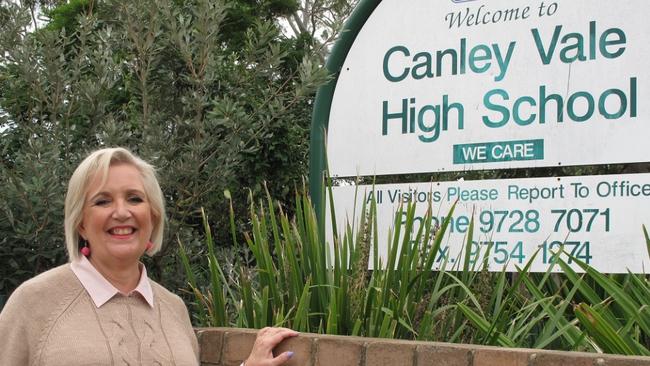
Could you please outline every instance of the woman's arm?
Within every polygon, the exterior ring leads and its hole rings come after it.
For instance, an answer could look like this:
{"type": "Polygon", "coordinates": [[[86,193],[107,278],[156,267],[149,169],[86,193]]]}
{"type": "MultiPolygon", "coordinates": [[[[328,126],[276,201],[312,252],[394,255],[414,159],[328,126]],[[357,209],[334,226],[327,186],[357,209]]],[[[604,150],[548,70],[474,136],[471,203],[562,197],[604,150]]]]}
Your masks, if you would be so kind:
{"type": "Polygon", "coordinates": [[[12,295],[8,300],[0,314],[0,333],[2,340],[0,343],[0,365],[12,366],[25,365],[29,365],[29,341],[26,328],[31,322],[27,321],[26,318],[29,306],[21,302],[20,287],[12,295]]]}

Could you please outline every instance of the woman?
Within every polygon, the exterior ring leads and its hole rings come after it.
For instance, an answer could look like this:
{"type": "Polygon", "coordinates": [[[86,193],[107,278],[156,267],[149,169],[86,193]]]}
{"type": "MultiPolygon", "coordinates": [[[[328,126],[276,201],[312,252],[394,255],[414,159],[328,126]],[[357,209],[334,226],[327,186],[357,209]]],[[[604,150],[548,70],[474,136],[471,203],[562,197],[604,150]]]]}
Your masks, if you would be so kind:
{"type": "MultiPolygon", "coordinates": [[[[42,273],[18,287],[7,302],[0,316],[0,365],[199,365],[199,350],[187,311],[181,299],[147,277],[146,269],[139,259],[145,253],[152,255],[161,249],[165,217],[163,197],[152,166],[122,148],[101,149],[91,154],[77,167],[70,180],[65,201],[65,237],[70,263],[42,273]]],[[[271,350],[284,339],[296,335],[294,331],[282,328],[268,328],[260,331],[246,366],[285,364],[292,352],[286,352],[274,358],[271,350]]]]}

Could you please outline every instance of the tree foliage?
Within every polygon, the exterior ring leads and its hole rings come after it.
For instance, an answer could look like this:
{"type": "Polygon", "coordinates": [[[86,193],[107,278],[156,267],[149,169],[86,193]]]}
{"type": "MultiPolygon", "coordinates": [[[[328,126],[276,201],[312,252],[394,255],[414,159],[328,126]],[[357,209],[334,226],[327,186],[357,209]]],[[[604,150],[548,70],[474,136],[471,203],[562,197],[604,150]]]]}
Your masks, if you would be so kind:
{"type": "Polygon", "coordinates": [[[293,11],[285,17],[287,25],[286,33],[295,35],[297,37],[301,35],[308,35],[312,41],[315,51],[319,53],[323,60],[336,39],[338,39],[340,31],[343,29],[343,23],[348,17],[359,2],[359,0],[300,0],[293,11]]]}
{"type": "MultiPolygon", "coordinates": [[[[200,208],[205,207],[219,227],[227,228],[228,208],[223,191],[230,190],[238,217],[245,217],[249,192],[255,195],[263,191],[265,181],[272,196],[284,201],[291,197],[306,171],[310,107],[316,87],[328,78],[307,37],[286,38],[275,19],[296,9],[296,2],[284,0],[266,1],[261,5],[256,1],[179,1],[73,0],[49,11],[51,23],[34,32],[27,32],[32,18],[30,8],[2,2],[0,32],[0,180],[4,188],[0,192],[0,294],[7,293],[26,278],[66,260],[63,235],[63,199],[70,174],[87,153],[101,146],[126,146],[159,168],[159,178],[168,204],[166,249],[150,263],[152,275],[175,289],[181,278],[174,253],[178,237],[192,250],[201,251],[200,208]]],[[[227,244],[225,229],[215,237],[227,244]]]]}

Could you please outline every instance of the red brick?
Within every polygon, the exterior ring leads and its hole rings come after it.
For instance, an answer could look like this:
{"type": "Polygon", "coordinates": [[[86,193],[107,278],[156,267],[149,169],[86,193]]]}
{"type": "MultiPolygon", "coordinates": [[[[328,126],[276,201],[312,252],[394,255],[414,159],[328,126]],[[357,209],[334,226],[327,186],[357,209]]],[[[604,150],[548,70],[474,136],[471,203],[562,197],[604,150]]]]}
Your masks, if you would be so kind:
{"type": "Polygon", "coordinates": [[[539,352],[531,355],[529,365],[532,366],[568,366],[566,365],[575,366],[593,366],[596,357],[582,353],[562,352],[539,352]]]}
{"type": "Polygon", "coordinates": [[[417,346],[417,366],[470,366],[471,356],[471,352],[469,349],[461,348],[457,348],[452,346],[432,345],[417,346]]]}
{"type": "Polygon", "coordinates": [[[200,361],[203,363],[211,363],[218,364],[221,360],[224,332],[225,331],[213,329],[205,329],[197,331],[197,336],[200,349],[200,361]]]}
{"type": "Polygon", "coordinates": [[[290,360],[282,366],[312,366],[312,338],[305,335],[300,335],[292,338],[286,339],[275,348],[274,354],[277,355],[287,351],[291,351],[295,353],[290,360]]]}
{"type": "Polygon", "coordinates": [[[650,366],[650,357],[638,357],[620,356],[604,355],[598,358],[594,364],[596,366],[650,366]]]}
{"type": "Polygon", "coordinates": [[[249,331],[243,332],[240,330],[225,333],[224,342],[222,362],[223,366],[239,366],[249,355],[256,337],[256,332],[249,331]]]}
{"type": "Polygon", "coordinates": [[[361,363],[364,350],[364,343],[360,341],[348,340],[342,337],[320,338],[315,341],[317,350],[315,360],[315,366],[361,366],[361,363]]]}
{"type": "Polygon", "coordinates": [[[410,344],[403,342],[399,343],[387,342],[378,341],[380,342],[369,343],[366,349],[366,360],[365,365],[370,366],[397,366],[412,365],[414,360],[415,344],[410,344]]]}
{"type": "Polygon", "coordinates": [[[483,348],[474,350],[473,362],[473,366],[527,366],[529,357],[532,353],[530,351],[522,350],[512,350],[501,348],[483,348]]]}

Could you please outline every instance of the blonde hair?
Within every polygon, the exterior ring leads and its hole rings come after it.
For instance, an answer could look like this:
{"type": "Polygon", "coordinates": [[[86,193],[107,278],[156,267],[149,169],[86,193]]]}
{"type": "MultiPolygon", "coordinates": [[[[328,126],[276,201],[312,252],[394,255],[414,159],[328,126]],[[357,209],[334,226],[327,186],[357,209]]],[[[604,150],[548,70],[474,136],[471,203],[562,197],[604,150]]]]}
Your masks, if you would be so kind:
{"type": "Polygon", "coordinates": [[[146,252],[151,256],[161,249],[163,236],[165,212],[163,195],[156,176],[154,167],[123,147],[101,149],[93,152],[82,161],[71,176],[65,200],[65,218],[64,223],[66,244],[69,260],[73,261],[79,259],[79,236],[78,228],[82,220],[84,205],[89,184],[96,174],[101,174],[102,187],[106,182],[109,168],[113,165],[120,164],[126,164],[134,166],[141,174],[146,197],[151,206],[153,227],[150,239],[154,246],[146,252]]]}

